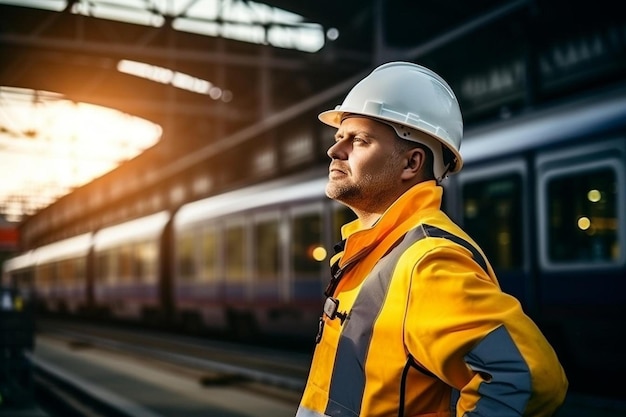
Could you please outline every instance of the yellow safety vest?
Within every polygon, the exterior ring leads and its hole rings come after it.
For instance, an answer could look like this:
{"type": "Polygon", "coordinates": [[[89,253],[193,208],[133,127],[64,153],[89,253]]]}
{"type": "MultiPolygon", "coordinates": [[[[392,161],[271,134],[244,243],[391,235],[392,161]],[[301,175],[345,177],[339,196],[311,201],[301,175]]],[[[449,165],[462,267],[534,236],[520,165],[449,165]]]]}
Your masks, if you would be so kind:
{"type": "Polygon", "coordinates": [[[336,285],[326,303],[318,342],[297,417],[348,416],[386,417],[405,416],[441,417],[470,415],[491,416],[550,416],[564,400],[567,380],[555,352],[515,298],[501,291],[491,267],[476,244],[440,210],[442,189],[432,181],[417,185],[398,199],[372,228],[362,229],[357,220],[342,227],[345,244],[343,251],[333,258],[336,285]]]}

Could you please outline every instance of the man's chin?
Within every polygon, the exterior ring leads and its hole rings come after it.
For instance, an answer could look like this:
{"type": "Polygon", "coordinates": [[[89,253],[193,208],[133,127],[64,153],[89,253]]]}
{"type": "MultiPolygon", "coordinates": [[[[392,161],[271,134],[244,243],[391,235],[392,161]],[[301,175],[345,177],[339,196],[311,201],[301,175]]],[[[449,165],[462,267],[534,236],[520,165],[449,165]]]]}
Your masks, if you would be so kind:
{"type": "Polygon", "coordinates": [[[338,184],[330,180],[327,184],[325,190],[326,196],[331,199],[335,200],[339,202],[346,202],[350,196],[354,194],[354,190],[338,184]]]}
{"type": "Polygon", "coordinates": [[[336,200],[341,194],[338,189],[333,183],[332,185],[332,181],[331,179],[327,185],[326,184],[325,192],[326,196],[331,199],[336,200]]]}

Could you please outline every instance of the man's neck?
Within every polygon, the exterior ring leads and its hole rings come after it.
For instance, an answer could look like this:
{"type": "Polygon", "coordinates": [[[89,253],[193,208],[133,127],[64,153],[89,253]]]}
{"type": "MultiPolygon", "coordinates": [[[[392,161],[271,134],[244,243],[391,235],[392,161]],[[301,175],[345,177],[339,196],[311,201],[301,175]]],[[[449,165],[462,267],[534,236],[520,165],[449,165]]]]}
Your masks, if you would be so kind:
{"type": "Polygon", "coordinates": [[[363,228],[371,228],[379,219],[382,215],[382,213],[363,212],[355,210],[355,214],[356,214],[363,228]]]}

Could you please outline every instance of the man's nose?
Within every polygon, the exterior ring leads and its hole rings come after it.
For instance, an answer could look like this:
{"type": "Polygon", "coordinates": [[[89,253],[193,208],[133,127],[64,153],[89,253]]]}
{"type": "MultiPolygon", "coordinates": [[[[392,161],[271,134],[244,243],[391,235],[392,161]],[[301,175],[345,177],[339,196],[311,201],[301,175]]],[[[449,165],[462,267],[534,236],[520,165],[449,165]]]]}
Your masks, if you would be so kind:
{"type": "Polygon", "coordinates": [[[333,145],[329,147],[327,151],[327,155],[332,159],[346,159],[347,157],[347,153],[345,150],[345,146],[344,141],[338,141],[333,144],[333,145]]]}

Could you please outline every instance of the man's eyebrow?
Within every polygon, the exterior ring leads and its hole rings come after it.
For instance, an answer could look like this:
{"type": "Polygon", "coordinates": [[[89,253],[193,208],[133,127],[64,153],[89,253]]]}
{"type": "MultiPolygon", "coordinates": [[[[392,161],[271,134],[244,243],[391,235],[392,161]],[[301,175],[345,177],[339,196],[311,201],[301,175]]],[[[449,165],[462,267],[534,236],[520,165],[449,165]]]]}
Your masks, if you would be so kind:
{"type": "Polygon", "coordinates": [[[362,136],[364,137],[371,138],[374,136],[364,130],[346,130],[342,131],[338,130],[334,135],[335,139],[340,139],[346,137],[362,136]]]}

